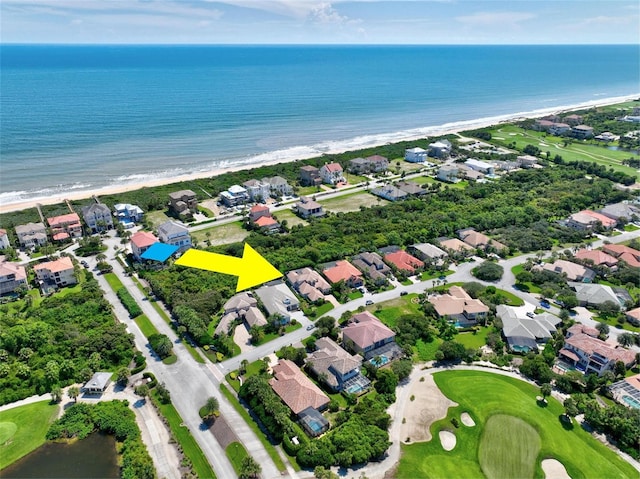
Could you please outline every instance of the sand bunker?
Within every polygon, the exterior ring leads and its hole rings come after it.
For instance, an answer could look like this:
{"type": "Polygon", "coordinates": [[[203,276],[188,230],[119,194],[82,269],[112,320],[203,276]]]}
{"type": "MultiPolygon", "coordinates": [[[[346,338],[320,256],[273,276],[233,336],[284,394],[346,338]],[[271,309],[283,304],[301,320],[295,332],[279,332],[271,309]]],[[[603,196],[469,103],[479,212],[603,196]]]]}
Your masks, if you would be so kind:
{"type": "Polygon", "coordinates": [[[571,479],[562,463],[554,459],[546,459],[541,462],[541,466],[545,474],[545,477],[549,479],[571,479]]]}
{"type": "Polygon", "coordinates": [[[461,420],[464,425],[468,427],[472,427],[475,426],[475,422],[467,412],[465,412],[461,414],[461,420]]]}
{"type": "Polygon", "coordinates": [[[430,426],[436,421],[446,417],[448,408],[458,404],[445,397],[435,383],[430,373],[412,375],[411,383],[408,385],[410,389],[409,393],[415,400],[406,402],[403,416],[405,420],[401,427],[401,433],[400,437],[402,441],[415,442],[429,441],[432,437],[429,431],[430,426]],[[424,377],[424,381],[420,382],[420,377],[424,377]]]}
{"type": "Polygon", "coordinates": [[[439,431],[439,438],[443,448],[446,451],[450,451],[455,448],[456,442],[456,436],[452,432],[446,431],[439,431]]]}

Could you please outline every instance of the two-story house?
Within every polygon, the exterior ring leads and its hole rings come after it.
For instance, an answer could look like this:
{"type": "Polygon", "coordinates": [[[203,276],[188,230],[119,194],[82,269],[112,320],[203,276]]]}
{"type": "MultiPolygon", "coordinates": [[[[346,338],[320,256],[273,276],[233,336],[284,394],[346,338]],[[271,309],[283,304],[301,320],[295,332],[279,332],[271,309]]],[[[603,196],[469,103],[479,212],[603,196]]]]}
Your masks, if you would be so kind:
{"type": "Polygon", "coordinates": [[[381,322],[373,315],[366,310],[353,316],[348,325],[343,330],[343,343],[347,349],[355,353],[363,355],[366,359],[370,359],[376,355],[376,350],[390,343],[395,343],[395,333],[389,328],[381,322]]]}
{"type": "Polygon", "coordinates": [[[12,293],[17,289],[23,286],[27,286],[27,277],[25,267],[17,263],[6,261],[4,256],[0,256],[0,295],[12,293]]]}
{"type": "Polygon", "coordinates": [[[113,218],[110,210],[108,206],[102,203],[93,203],[89,205],[82,207],[81,210],[83,218],[89,229],[93,233],[97,233],[112,229],[113,229],[113,218]]]}
{"type": "Polygon", "coordinates": [[[320,176],[320,172],[318,168],[311,165],[306,165],[300,168],[300,184],[303,186],[317,186],[322,183],[322,179],[320,176]]]}
{"type": "Polygon", "coordinates": [[[178,247],[178,252],[183,252],[190,248],[192,243],[188,228],[174,221],[170,220],[158,226],[157,231],[160,242],[178,247]]]}
{"type": "Polygon", "coordinates": [[[309,301],[314,302],[323,299],[326,295],[331,293],[331,287],[327,281],[316,271],[315,271],[310,268],[306,267],[304,268],[290,271],[286,274],[287,280],[291,285],[301,296],[309,301]]]}
{"type": "Polygon", "coordinates": [[[275,176],[271,177],[266,177],[261,180],[268,184],[270,188],[270,192],[271,196],[277,197],[290,196],[293,194],[293,188],[288,184],[287,180],[280,176],[275,176]]]}
{"type": "Polygon", "coordinates": [[[442,294],[430,297],[428,301],[433,305],[439,317],[447,319],[448,321],[455,322],[457,326],[464,327],[475,324],[479,321],[484,320],[487,316],[490,308],[479,300],[471,298],[464,289],[458,286],[452,286],[449,290],[448,294],[442,294]]]}
{"type": "Polygon", "coordinates": [[[327,263],[322,272],[332,285],[343,281],[348,286],[352,288],[362,287],[364,283],[363,278],[362,279],[363,274],[349,262],[345,260],[339,260],[339,261],[327,263]]]}
{"type": "Polygon", "coordinates": [[[297,212],[301,217],[306,219],[312,217],[320,217],[325,215],[322,205],[311,199],[307,197],[300,197],[300,200],[293,206],[297,212]]]}
{"type": "Polygon", "coordinates": [[[335,162],[333,163],[328,163],[322,166],[319,171],[321,177],[323,182],[327,184],[334,185],[341,183],[346,183],[343,173],[343,169],[341,165],[335,162]]]}
{"type": "Polygon", "coordinates": [[[228,207],[232,207],[245,204],[249,201],[249,194],[246,189],[238,185],[233,185],[227,189],[229,190],[220,193],[220,197],[223,203],[228,207]]]}
{"type": "Polygon", "coordinates": [[[169,208],[172,213],[178,217],[189,217],[198,211],[197,194],[191,190],[180,190],[169,194],[169,208]]]}
{"type": "Polygon", "coordinates": [[[143,210],[139,206],[131,204],[115,204],[114,207],[114,215],[117,219],[125,228],[129,228],[133,227],[135,223],[142,221],[144,214],[143,210]]]}
{"type": "Polygon", "coordinates": [[[392,273],[391,268],[386,264],[384,262],[382,258],[378,253],[372,252],[364,252],[353,257],[352,264],[377,284],[383,284],[387,282],[386,277],[392,273]]]}
{"type": "Polygon", "coordinates": [[[46,229],[43,223],[28,223],[24,225],[19,225],[15,227],[16,236],[21,247],[25,249],[34,249],[37,247],[44,246],[47,242],[47,238],[46,229]]]}
{"type": "Polygon", "coordinates": [[[0,250],[3,249],[7,249],[11,247],[7,231],[4,229],[0,229],[0,250]]]}
{"type": "Polygon", "coordinates": [[[77,238],[82,236],[82,227],[79,216],[75,213],[70,213],[64,215],[47,218],[47,222],[51,230],[52,238],[55,241],[63,241],[70,238],[77,238]]]}
{"type": "Polygon", "coordinates": [[[323,337],[318,339],[315,343],[316,350],[308,356],[305,361],[307,365],[321,381],[334,391],[342,391],[347,383],[351,380],[361,375],[360,368],[363,360],[361,356],[357,355],[352,355],[346,351],[331,339],[327,337],[323,337]]]}
{"type": "Polygon", "coordinates": [[[42,263],[35,265],[33,269],[36,275],[37,279],[47,286],[63,287],[77,283],[74,270],[74,266],[71,259],[68,257],[64,256],[55,260],[42,263]]]}
{"type": "Polygon", "coordinates": [[[141,257],[144,252],[148,250],[151,246],[159,241],[159,240],[153,233],[144,231],[138,231],[131,236],[130,241],[133,256],[136,261],[141,261],[141,257]]]}
{"type": "Polygon", "coordinates": [[[271,193],[271,189],[270,184],[264,181],[253,179],[243,182],[243,186],[246,190],[250,200],[254,202],[264,202],[270,198],[271,193]]]}

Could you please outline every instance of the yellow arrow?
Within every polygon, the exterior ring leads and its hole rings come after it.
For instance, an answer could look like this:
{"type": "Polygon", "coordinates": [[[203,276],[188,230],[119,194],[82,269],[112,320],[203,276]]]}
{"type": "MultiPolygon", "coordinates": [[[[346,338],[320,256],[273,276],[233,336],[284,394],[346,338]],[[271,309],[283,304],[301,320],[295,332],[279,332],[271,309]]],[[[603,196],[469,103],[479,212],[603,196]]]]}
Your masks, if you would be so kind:
{"type": "Polygon", "coordinates": [[[245,243],[242,258],[230,256],[193,249],[188,250],[174,263],[178,265],[206,270],[225,274],[236,275],[238,279],[236,291],[241,291],[261,284],[283,276],[279,271],[249,245],[245,243]]]}

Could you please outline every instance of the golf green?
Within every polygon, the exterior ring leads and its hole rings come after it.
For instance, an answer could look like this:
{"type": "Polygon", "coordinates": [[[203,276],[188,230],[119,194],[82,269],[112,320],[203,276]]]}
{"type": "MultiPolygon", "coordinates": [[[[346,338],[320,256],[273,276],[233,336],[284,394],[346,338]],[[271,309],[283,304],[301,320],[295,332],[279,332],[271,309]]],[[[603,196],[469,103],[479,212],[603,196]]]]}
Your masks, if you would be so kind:
{"type": "Polygon", "coordinates": [[[17,425],[13,422],[0,422],[0,445],[4,444],[12,438],[17,430],[17,425]]]}
{"type": "Polygon", "coordinates": [[[399,479],[430,478],[434,479],[481,478],[533,477],[537,479],[544,477],[540,461],[552,458],[562,463],[572,479],[591,478],[638,478],[634,468],[576,424],[571,429],[565,429],[560,420],[564,407],[552,397],[545,408],[535,401],[540,389],[522,380],[489,372],[464,370],[435,372],[433,379],[444,395],[459,405],[449,409],[447,417],[431,425],[430,430],[433,437],[437,438],[440,430],[451,430],[454,418],[460,423],[462,412],[468,412],[476,423],[475,427],[458,426],[455,431],[457,443],[453,451],[445,452],[438,440],[401,446],[402,454],[395,476],[399,479]]]}

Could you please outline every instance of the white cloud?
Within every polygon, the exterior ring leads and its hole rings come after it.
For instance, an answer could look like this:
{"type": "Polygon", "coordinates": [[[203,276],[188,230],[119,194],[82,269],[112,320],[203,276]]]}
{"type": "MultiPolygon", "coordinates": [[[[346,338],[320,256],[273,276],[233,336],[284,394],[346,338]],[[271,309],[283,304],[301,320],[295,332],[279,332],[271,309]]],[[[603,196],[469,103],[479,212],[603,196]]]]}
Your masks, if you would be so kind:
{"type": "Polygon", "coordinates": [[[456,20],[464,24],[475,26],[487,27],[492,26],[512,26],[524,21],[536,18],[536,14],[524,12],[480,12],[469,15],[456,17],[456,20]]]}
{"type": "Polygon", "coordinates": [[[347,16],[342,16],[334,9],[330,3],[320,3],[312,8],[308,14],[307,18],[311,23],[328,24],[344,24],[349,20],[347,16]]]}

